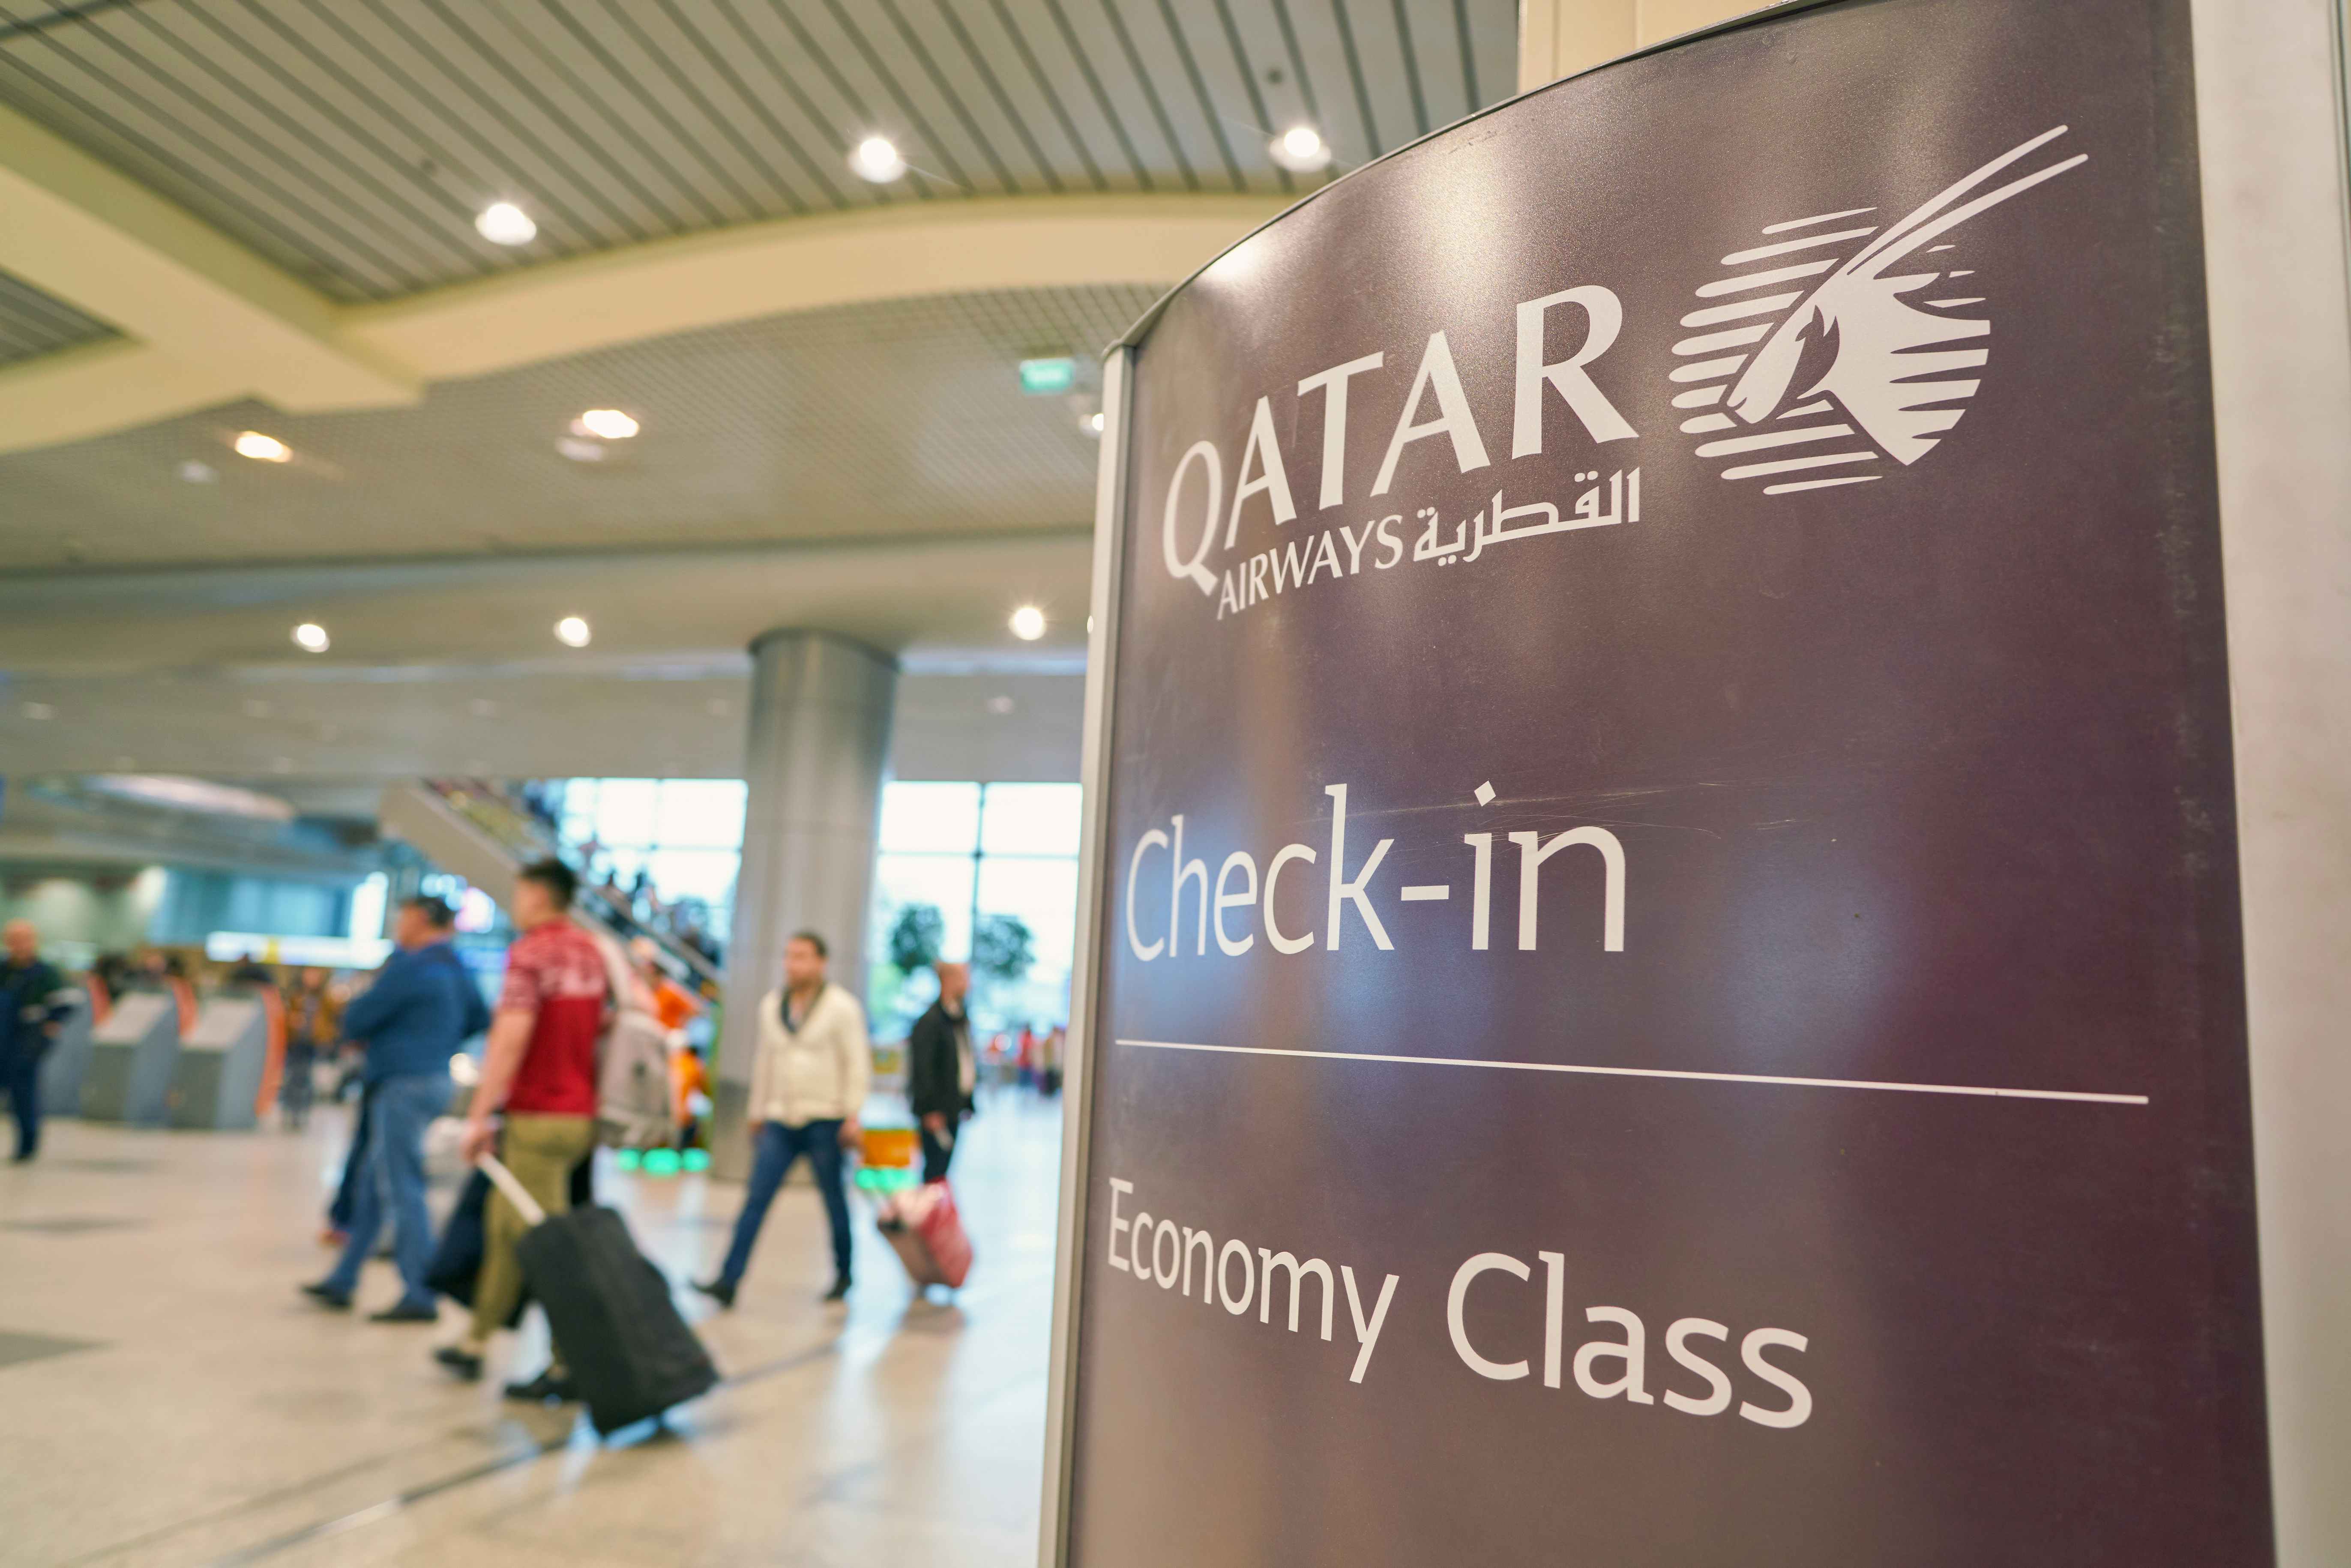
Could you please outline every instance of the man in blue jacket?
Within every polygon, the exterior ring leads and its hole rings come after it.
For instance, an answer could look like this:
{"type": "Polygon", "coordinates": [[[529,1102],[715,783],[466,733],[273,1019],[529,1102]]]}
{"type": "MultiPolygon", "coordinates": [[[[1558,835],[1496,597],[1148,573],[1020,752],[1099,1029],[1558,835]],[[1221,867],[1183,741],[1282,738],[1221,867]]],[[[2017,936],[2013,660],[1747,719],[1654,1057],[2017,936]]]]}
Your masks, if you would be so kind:
{"type": "Polygon", "coordinates": [[[38,1148],[40,1127],[39,1082],[43,1058],[69,1007],[70,995],[57,969],[38,957],[37,932],[30,923],[18,918],[0,929],[0,1088],[8,1092],[17,1126],[15,1163],[32,1161],[38,1148]]]}
{"type": "Polygon", "coordinates": [[[347,1309],[388,1209],[394,1225],[394,1253],[404,1288],[399,1303],[371,1317],[378,1322],[431,1322],[438,1318],[434,1295],[424,1281],[433,1246],[425,1201],[423,1145],[427,1125],[451,1101],[449,1062],[469,1039],[486,1030],[491,1018],[479,988],[453,949],[454,911],[440,898],[413,898],[402,904],[394,927],[398,951],[383,965],[372,985],[346,1009],[341,1033],[366,1046],[364,1071],[371,1112],[348,1240],[337,1267],[323,1280],[300,1288],[330,1309],[347,1309]]]}

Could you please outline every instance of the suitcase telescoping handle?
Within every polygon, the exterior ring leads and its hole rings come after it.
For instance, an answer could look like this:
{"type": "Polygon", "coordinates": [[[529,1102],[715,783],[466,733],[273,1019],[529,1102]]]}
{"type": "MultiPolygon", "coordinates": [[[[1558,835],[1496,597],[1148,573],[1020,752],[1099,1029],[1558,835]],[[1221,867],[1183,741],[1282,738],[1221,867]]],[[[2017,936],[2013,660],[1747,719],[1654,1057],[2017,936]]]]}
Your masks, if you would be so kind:
{"type": "Polygon", "coordinates": [[[479,1167],[524,1218],[527,1227],[536,1228],[545,1220],[546,1213],[508,1168],[494,1156],[485,1154],[478,1162],[479,1167]]]}

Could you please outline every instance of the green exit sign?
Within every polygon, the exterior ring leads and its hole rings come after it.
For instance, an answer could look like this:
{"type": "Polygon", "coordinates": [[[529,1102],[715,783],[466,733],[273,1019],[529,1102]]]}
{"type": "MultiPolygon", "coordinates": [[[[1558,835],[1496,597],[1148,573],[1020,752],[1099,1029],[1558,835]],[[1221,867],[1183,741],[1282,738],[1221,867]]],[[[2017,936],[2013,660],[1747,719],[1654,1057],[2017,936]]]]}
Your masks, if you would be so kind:
{"type": "Polygon", "coordinates": [[[1076,379],[1076,362],[1072,358],[1061,357],[1022,360],[1019,365],[1019,380],[1023,392],[1033,395],[1045,395],[1067,392],[1073,388],[1076,379]]]}

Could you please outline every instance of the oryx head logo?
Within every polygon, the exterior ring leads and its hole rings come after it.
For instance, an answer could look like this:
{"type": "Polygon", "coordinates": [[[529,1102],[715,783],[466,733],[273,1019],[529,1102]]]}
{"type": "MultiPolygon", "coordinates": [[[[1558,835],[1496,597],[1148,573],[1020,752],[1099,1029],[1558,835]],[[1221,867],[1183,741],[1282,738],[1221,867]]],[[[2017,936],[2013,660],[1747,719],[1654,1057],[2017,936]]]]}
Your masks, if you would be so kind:
{"type": "Polygon", "coordinates": [[[2068,131],[2059,125],[1987,162],[1896,222],[1880,227],[1867,221],[1875,207],[1854,208],[1767,225],[1766,243],[1723,256],[1728,274],[1695,290],[1703,304],[1680,320],[1697,334],[1676,343],[1675,407],[1694,411],[1680,429],[1702,436],[1697,455],[1728,462],[1720,476],[1729,481],[1764,480],[1765,495],[1874,482],[1889,461],[1907,466],[1925,455],[1962,416],[1988,359],[1983,296],[1961,292],[1974,270],[1949,267],[1955,246],[1944,237],[1991,207],[2087,162],[2082,153],[1982,188],[2068,131]]]}

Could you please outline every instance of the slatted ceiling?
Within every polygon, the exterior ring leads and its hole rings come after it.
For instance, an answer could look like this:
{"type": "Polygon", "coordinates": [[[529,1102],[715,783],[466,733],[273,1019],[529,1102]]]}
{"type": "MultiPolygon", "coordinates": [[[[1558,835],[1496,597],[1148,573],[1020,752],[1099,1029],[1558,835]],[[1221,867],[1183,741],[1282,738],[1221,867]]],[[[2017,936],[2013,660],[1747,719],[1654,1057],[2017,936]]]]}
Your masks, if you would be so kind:
{"type": "Polygon", "coordinates": [[[1091,516],[1097,444],[1081,433],[1070,398],[1023,396],[1015,368],[1021,358],[1068,351],[1084,359],[1124,330],[1161,290],[1104,287],[934,298],[806,312],[622,346],[432,389],[418,408],[293,417],[256,403],[235,405],[87,442],[0,458],[0,574],[14,567],[456,554],[488,549],[562,550],[1083,527],[1091,516]],[[571,417],[595,406],[622,406],[643,421],[643,433],[598,466],[569,462],[554,449],[571,417]],[[259,428],[289,443],[296,459],[281,467],[236,458],[227,445],[240,428],[259,428]],[[192,460],[212,471],[204,484],[178,476],[192,460]]]}
{"type": "Polygon", "coordinates": [[[1317,125],[1349,168],[1509,93],[1515,70],[1514,0],[128,0],[73,11],[0,0],[0,98],[340,298],[382,299],[548,259],[747,222],[899,201],[1116,190],[1300,192],[1321,183],[1272,166],[1265,142],[1295,122],[1317,125]],[[846,150],[873,132],[896,141],[914,171],[895,186],[875,187],[848,172],[846,150]],[[541,226],[538,240],[511,252],[479,238],[472,216],[496,199],[518,201],[541,226]]]}
{"type": "Polygon", "coordinates": [[[113,329],[5,273],[0,273],[0,366],[116,336],[113,329]]]}

